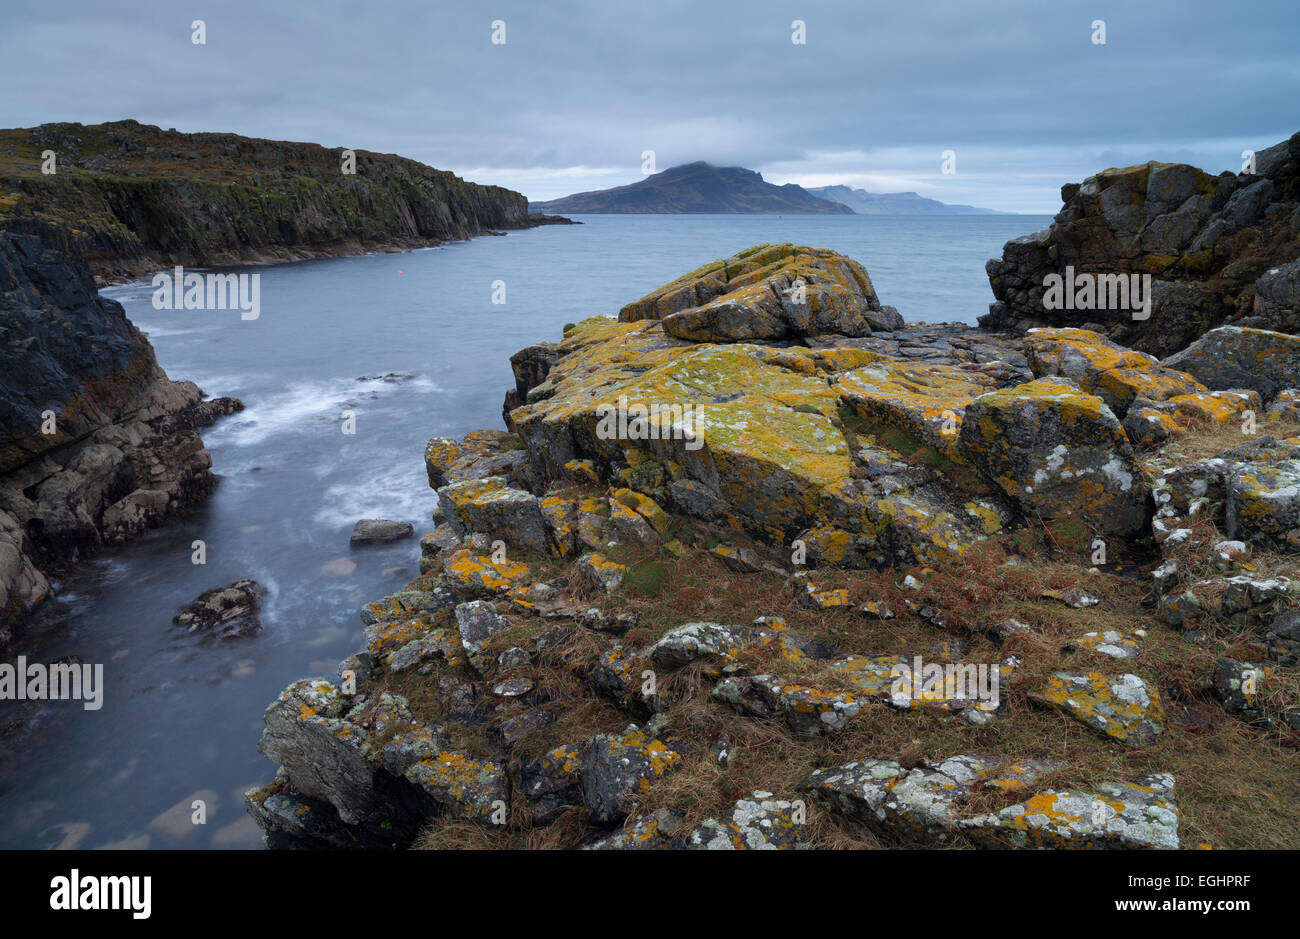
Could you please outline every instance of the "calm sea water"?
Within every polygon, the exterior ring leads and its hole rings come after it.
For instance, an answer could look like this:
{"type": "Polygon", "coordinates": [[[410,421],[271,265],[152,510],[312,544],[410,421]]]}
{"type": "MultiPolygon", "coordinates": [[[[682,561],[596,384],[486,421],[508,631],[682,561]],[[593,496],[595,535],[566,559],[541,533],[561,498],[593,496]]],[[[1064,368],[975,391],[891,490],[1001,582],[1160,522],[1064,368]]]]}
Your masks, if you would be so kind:
{"type": "Polygon", "coordinates": [[[170,376],[195,380],[211,395],[236,395],[248,408],[203,433],[221,482],[204,507],[120,550],[90,561],[68,581],[12,652],[45,664],[67,654],[105,667],[103,709],[89,713],[73,702],[0,706],[0,847],[258,847],[261,841],[241,802],[244,788],[270,780],[276,768],[255,752],[264,708],[286,684],[305,675],[332,674],[339,660],[362,645],[359,606],[403,586],[417,571],[417,541],[350,551],[349,529],[362,516],[407,520],[425,532],[437,498],[427,486],[421,456],[427,437],[501,426],[501,398],[513,382],[507,357],[525,344],[558,338],[564,323],[617,308],[687,271],[756,243],[787,241],[835,249],[864,263],[883,302],[897,306],[907,320],[974,322],[992,299],[982,267],[1011,238],[1046,227],[1049,217],[579,216],[584,226],[549,227],[414,252],[253,267],[261,276],[261,316],[244,322],[236,312],[157,311],[147,282],[105,290],[149,336],[170,376]],[[170,624],[177,608],[203,591],[245,577],[265,585],[264,634],[244,642],[205,647],[170,624]],[[344,408],[356,412],[356,434],[344,436],[339,418],[344,408]],[[194,799],[207,803],[207,824],[189,823],[194,799]],[[190,563],[193,540],[207,544],[207,565],[190,563]],[[492,304],[494,281],[505,281],[505,304],[492,304]],[[400,381],[378,380],[390,372],[412,376],[400,381]]]}

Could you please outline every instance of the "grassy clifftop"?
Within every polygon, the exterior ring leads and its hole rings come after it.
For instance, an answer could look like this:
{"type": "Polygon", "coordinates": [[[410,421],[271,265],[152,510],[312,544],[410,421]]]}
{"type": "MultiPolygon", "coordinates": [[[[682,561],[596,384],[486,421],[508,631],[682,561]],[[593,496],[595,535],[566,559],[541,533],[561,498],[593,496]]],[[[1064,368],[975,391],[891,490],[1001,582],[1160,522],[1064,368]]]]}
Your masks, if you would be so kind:
{"type": "Polygon", "coordinates": [[[343,173],[343,150],[315,144],[265,140],[220,133],[187,134],[127,120],[95,125],[52,123],[30,128],[0,130],[0,216],[36,215],[84,235],[91,267],[99,278],[129,277],[173,263],[200,265],[348,253],[382,247],[411,247],[471,237],[490,230],[528,227],[527,200],[519,193],[499,187],[478,185],[404,157],[355,150],[355,174],[343,173]],[[45,152],[54,151],[55,173],[42,173],[45,152]]]}

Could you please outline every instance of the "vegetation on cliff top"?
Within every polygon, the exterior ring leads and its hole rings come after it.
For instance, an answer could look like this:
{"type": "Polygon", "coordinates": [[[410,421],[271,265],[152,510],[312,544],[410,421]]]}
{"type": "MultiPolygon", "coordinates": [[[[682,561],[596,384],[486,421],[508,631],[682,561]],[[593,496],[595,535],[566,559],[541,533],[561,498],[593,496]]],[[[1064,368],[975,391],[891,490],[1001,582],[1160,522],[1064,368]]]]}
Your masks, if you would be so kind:
{"type": "Polygon", "coordinates": [[[89,259],[97,274],[116,276],[135,274],[172,263],[206,264],[353,252],[369,247],[408,247],[470,237],[492,230],[528,227],[527,199],[502,187],[478,185],[407,158],[355,149],[355,173],[344,172],[345,150],[316,144],[265,140],[224,133],[187,134],[127,120],[96,125],[53,123],[31,128],[0,130],[0,216],[37,215],[85,235],[89,259]],[[56,173],[41,171],[52,150],[56,173]]]}

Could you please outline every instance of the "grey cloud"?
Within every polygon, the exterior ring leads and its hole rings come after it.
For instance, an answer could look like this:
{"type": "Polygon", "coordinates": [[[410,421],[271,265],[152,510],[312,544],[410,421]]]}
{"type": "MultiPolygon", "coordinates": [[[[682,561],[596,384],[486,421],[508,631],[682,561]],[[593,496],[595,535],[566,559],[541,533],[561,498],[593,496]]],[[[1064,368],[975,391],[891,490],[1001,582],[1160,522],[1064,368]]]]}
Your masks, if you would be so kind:
{"type": "Polygon", "coordinates": [[[646,4],[499,2],[491,4],[295,2],[109,3],[74,0],[56,5],[10,1],[0,37],[0,79],[8,90],[0,115],[7,127],[56,120],[100,121],[128,117],[184,130],[221,130],[402,153],[457,172],[489,166],[544,187],[527,194],[541,199],[592,186],[590,176],[530,173],[586,166],[605,170],[611,184],[638,179],[641,150],[654,149],[661,168],[699,158],[792,177],[827,170],[813,155],[840,152],[860,155],[843,173],[915,178],[933,173],[939,149],[972,155],[956,178],[933,181],[926,195],[1001,208],[1054,211],[1058,186],[1109,165],[1155,158],[1189,159],[1215,171],[1236,167],[1241,148],[1267,146],[1295,131],[1300,72],[1293,63],[1300,9],[1292,0],[1261,0],[1244,16],[1210,3],[1010,0],[977,4],[956,0],[906,4],[777,0],[721,4],[664,0],[646,4]],[[192,46],[188,26],[195,17],[207,21],[208,45],[192,46]],[[507,45],[489,43],[493,18],[506,21],[507,45]],[[807,46],[789,42],[794,19],[807,22],[807,46]],[[1095,18],[1107,23],[1106,46],[1089,41],[1095,18]]]}

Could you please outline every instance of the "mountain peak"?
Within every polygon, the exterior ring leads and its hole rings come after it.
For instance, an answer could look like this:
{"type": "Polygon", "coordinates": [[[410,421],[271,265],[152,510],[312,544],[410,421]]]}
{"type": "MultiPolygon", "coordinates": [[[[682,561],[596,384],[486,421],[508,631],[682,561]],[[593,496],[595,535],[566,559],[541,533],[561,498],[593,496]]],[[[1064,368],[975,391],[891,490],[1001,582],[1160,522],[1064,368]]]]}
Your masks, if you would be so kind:
{"type": "Polygon", "coordinates": [[[599,191],[579,193],[555,200],[531,204],[532,211],[607,214],[852,214],[852,208],[817,197],[795,184],[779,186],[766,182],[758,172],[739,166],[719,167],[702,160],[669,168],[632,184],[599,191]]]}

